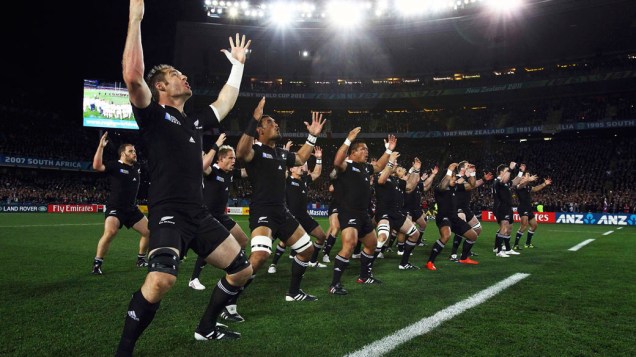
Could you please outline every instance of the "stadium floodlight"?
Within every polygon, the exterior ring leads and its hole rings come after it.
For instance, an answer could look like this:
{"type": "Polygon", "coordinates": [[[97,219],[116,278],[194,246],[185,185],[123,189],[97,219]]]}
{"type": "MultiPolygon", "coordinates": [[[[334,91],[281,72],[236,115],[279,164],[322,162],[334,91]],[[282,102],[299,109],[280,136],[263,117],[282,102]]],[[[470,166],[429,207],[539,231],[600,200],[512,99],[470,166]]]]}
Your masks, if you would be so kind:
{"type": "Polygon", "coordinates": [[[356,1],[330,1],[327,5],[327,14],[331,23],[340,28],[352,28],[361,24],[364,16],[365,7],[363,2],[356,1]]]}
{"type": "Polygon", "coordinates": [[[485,2],[488,7],[495,12],[506,13],[510,12],[518,8],[522,5],[522,0],[486,0],[485,2]]]}
{"type": "Polygon", "coordinates": [[[237,7],[231,7],[230,9],[229,7],[228,13],[231,18],[236,18],[238,16],[239,12],[237,7]]]}
{"type": "Polygon", "coordinates": [[[289,25],[295,18],[295,9],[297,8],[290,3],[282,2],[277,2],[269,6],[270,17],[270,21],[274,24],[279,27],[285,27],[289,25]]]}

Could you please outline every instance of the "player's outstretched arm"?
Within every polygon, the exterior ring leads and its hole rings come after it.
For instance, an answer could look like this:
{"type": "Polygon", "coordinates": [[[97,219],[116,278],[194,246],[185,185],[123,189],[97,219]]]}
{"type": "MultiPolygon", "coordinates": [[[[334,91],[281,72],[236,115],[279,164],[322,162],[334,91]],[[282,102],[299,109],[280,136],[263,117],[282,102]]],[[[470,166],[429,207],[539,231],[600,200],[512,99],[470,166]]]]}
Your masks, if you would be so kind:
{"type": "Polygon", "coordinates": [[[432,184],[433,181],[439,170],[439,168],[437,165],[431,170],[431,174],[426,177],[425,179],[423,174],[424,182],[423,186],[423,191],[427,191],[431,188],[432,184]]]}
{"type": "Polygon", "coordinates": [[[405,189],[407,193],[411,193],[416,189],[420,179],[421,161],[416,157],[413,162],[411,169],[409,170],[405,189]]]}
{"type": "Polygon", "coordinates": [[[388,140],[384,140],[386,149],[383,155],[379,158],[374,166],[374,172],[376,173],[381,171],[384,169],[388,162],[391,154],[395,148],[397,143],[397,138],[393,135],[388,135],[388,140]]]}
{"type": "Polygon", "coordinates": [[[397,159],[400,155],[399,152],[392,152],[390,155],[388,162],[385,167],[381,172],[378,178],[377,183],[380,185],[384,185],[387,181],[391,174],[394,172],[397,167],[397,159]]]}
{"type": "Polygon", "coordinates": [[[93,169],[99,172],[103,172],[107,169],[103,163],[103,151],[107,144],[108,144],[108,140],[107,138],[108,132],[106,131],[102,136],[99,143],[95,154],[93,160],[93,169]]]}
{"type": "Polygon", "coordinates": [[[254,138],[258,136],[257,131],[258,124],[260,121],[263,115],[264,106],[266,101],[264,96],[259,102],[253,113],[252,118],[249,122],[248,126],[243,134],[239,140],[236,150],[237,159],[238,159],[244,162],[249,162],[253,159],[254,153],[252,146],[254,142],[254,138]]]}
{"type": "Polygon", "coordinates": [[[246,41],[245,35],[240,36],[237,32],[234,41],[232,37],[229,37],[230,51],[223,49],[221,50],[226,56],[232,65],[232,68],[228,80],[221,90],[217,100],[210,104],[220,122],[223,120],[234,106],[238,96],[248,49],[251,43],[251,40],[246,41]]]}
{"type": "Polygon", "coordinates": [[[296,159],[295,163],[297,166],[304,165],[307,161],[310,156],[312,151],[315,146],[318,135],[319,136],[326,121],[326,118],[323,121],[322,114],[317,112],[312,112],[312,120],[311,124],[304,122],[305,125],[309,134],[307,139],[304,145],[300,148],[296,154],[296,159]]]}
{"type": "Polygon", "coordinates": [[[141,38],[141,24],[144,14],[144,0],[130,0],[128,30],[122,62],[122,72],[124,81],[128,89],[130,100],[133,105],[138,108],[145,108],[149,106],[152,98],[151,92],[144,79],[144,72],[145,68],[141,38]]]}
{"type": "Polygon", "coordinates": [[[356,127],[350,131],[345,141],[340,147],[336,153],[334,160],[334,167],[342,172],[346,170],[347,164],[346,159],[349,148],[354,140],[356,139],[361,130],[361,127],[356,127]]]}
{"type": "Polygon", "coordinates": [[[219,149],[219,147],[223,145],[223,144],[226,139],[226,135],[225,133],[221,133],[212,147],[208,152],[208,153],[204,155],[203,160],[203,168],[204,172],[208,171],[209,169],[208,175],[210,171],[211,173],[211,166],[214,158],[219,149]]]}
{"type": "Polygon", "coordinates": [[[315,148],[314,146],[314,155],[316,159],[316,163],[314,167],[314,169],[310,175],[311,175],[312,182],[313,181],[317,180],[320,176],[322,172],[322,151],[320,147],[316,146],[315,148]]]}
{"type": "Polygon", "coordinates": [[[448,188],[450,184],[451,177],[454,175],[454,171],[457,167],[459,163],[451,163],[448,168],[446,174],[439,184],[440,189],[444,190],[448,188]]]}

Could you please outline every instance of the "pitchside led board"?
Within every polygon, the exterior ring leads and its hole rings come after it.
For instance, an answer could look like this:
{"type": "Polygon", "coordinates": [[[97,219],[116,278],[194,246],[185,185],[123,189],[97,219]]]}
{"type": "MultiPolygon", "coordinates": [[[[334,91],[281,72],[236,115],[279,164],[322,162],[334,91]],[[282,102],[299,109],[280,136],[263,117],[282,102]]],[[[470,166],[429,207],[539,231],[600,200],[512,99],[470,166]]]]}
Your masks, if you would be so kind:
{"type": "Polygon", "coordinates": [[[127,90],[125,84],[121,82],[106,81],[85,79],[83,91],[83,126],[90,127],[121,129],[129,129],[138,130],[139,128],[134,118],[127,90]]]}

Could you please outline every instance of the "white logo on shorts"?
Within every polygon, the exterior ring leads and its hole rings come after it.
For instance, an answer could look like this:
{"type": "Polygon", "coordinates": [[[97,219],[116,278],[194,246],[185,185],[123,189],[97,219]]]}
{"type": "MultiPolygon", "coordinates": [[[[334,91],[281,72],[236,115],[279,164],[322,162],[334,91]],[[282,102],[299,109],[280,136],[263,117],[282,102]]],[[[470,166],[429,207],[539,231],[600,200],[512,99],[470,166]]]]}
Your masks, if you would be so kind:
{"type": "Polygon", "coordinates": [[[268,219],[267,221],[268,217],[266,216],[261,216],[263,217],[259,217],[258,222],[259,223],[268,223],[268,219]]]}
{"type": "Polygon", "coordinates": [[[356,219],[350,219],[348,222],[348,224],[356,224],[356,219]]]}

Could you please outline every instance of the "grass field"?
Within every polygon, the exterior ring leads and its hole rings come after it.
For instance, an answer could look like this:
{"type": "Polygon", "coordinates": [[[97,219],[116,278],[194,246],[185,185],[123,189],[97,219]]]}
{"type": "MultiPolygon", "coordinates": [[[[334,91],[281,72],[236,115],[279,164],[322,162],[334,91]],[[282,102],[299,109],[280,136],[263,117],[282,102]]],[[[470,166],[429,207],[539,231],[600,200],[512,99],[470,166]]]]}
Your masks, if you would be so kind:
{"type": "MultiPolygon", "coordinates": [[[[283,300],[290,278],[290,259],[282,258],[277,275],[261,272],[240,300],[239,310],[247,322],[231,326],[243,334],[239,341],[199,342],[194,340],[193,332],[210,296],[211,289],[221,272],[207,266],[202,275],[202,282],[209,287],[204,291],[195,291],[186,286],[195,260],[192,252],[180,269],[180,279],[165,299],[154,321],[137,344],[136,354],[142,356],[343,356],[438,312],[517,273],[528,273],[528,277],[423,335],[410,340],[385,355],[392,356],[636,356],[636,283],[633,262],[636,249],[635,228],[606,226],[542,225],[535,236],[536,249],[522,251],[522,255],[507,259],[495,258],[491,251],[496,226],[486,223],[482,235],[474,249],[480,262],[479,266],[466,266],[447,261],[450,246],[439,256],[437,272],[397,270],[398,258],[394,252],[376,263],[375,275],[386,283],[378,286],[362,286],[355,284],[359,263],[354,260],[342,280],[350,293],[346,297],[327,294],[332,269],[308,270],[303,281],[303,289],[319,297],[316,303],[288,303],[283,300]],[[575,252],[567,250],[588,238],[594,241],[575,252]]],[[[122,231],[112,245],[103,267],[103,277],[89,274],[97,242],[102,232],[103,214],[0,214],[0,314],[3,323],[0,355],[23,356],[113,356],[119,338],[130,294],[141,285],[147,271],[134,267],[138,238],[133,231],[122,231]]],[[[430,246],[417,248],[411,261],[422,267],[430,250],[430,246]]],[[[425,235],[429,243],[436,239],[436,227],[432,223],[425,235]]],[[[240,222],[245,228],[247,219],[240,217],[240,222]]]]}

